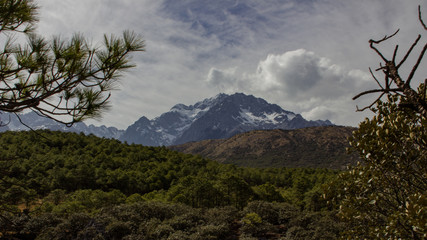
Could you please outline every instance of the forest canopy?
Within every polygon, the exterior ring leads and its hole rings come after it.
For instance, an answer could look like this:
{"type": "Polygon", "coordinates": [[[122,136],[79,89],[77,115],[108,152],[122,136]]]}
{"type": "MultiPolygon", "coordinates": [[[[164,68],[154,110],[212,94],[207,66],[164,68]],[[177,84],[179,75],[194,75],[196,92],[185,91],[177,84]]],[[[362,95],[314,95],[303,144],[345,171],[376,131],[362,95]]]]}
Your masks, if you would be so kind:
{"type": "MultiPolygon", "coordinates": [[[[337,176],[337,171],[324,169],[286,168],[244,168],[222,164],[196,156],[175,152],[163,147],[147,147],[139,145],[122,143],[117,140],[100,138],[90,135],[39,130],[35,132],[5,132],[0,134],[0,143],[3,147],[0,151],[0,159],[3,159],[0,198],[1,208],[1,228],[4,232],[12,232],[25,229],[36,221],[41,221],[48,216],[55,216],[46,228],[40,227],[30,233],[37,235],[44,233],[55,234],[61,229],[60,225],[76,217],[101,221],[101,216],[112,213],[106,209],[137,208],[147,204],[153,207],[171,207],[171,204],[194,211],[215,211],[221,215],[228,211],[234,213],[226,229],[235,229],[235,221],[240,219],[248,224],[248,235],[260,236],[269,232],[285,235],[290,230],[307,234],[316,230],[316,225],[293,229],[300,223],[291,221],[290,216],[275,217],[268,220],[263,219],[263,211],[272,208],[285,208],[296,218],[307,215],[308,221],[314,221],[319,219],[338,220],[331,212],[322,196],[322,185],[337,176]],[[290,221],[291,225],[282,229],[278,227],[290,221]],[[23,214],[29,218],[24,221],[20,218],[23,214]],[[253,211],[249,211],[250,206],[256,207],[253,211]]],[[[103,223],[104,231],[111,222],[103,223]]],[[[324,231],[337,234],[338,230],[329,230],[324,231]]],[[[74,231],[86,231],[84,226],[74,231]]],[[[136,230],[129,230],[129,234],[139,232],[136,230]]],[[[148,222],[154,219],[143,219],[148,222]]],[[[141,214],[136,211],[131,214],[141,214]]]]}

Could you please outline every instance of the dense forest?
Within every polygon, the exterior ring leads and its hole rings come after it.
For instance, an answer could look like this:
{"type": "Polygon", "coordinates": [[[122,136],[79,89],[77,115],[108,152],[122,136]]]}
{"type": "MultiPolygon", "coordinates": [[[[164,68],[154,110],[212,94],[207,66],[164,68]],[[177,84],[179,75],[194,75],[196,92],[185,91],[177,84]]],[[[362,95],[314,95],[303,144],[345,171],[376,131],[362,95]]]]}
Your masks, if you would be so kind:
{"type": "Polygon", "coordinates": [[[287,239],[335,239],[345,227],[337,218],[334,210],[322,196],[324,185],[336,178],[338,172],[326,169],[292,168],[246,168],[223,164],[196,156],[176,152],[163,147],[148,147],[80,134],[40,130],[24,132],[5,132],[0,134],[1,179],[0,184],[0,238],[33,239],[257,239],[261,238],[276,239],[283,237],[287,239]]]}

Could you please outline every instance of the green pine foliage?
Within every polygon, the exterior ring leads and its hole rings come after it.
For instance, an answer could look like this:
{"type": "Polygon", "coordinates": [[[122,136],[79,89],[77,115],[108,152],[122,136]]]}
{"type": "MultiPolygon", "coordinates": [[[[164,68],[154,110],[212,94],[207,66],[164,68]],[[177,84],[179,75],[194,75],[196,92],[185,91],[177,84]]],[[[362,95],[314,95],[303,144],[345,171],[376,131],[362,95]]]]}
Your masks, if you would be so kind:
{"type": "MultiPolygon", "coordinates": [[[[248,237],[271,236],[285,236],[289,230],[296,231],[299,223],[292,218],[317,211],[321,215],[317,218],[325,218],[320,212],[328,212],[328,206],[321,196],[322,185],[334,178],[338,172],[326,169],[256,168],[245,168],[222,164],[197,156],[179,153],[163,147],[147,147],[139,145],[122,143],[116,140],[100,138],[90,135],[39,130],[24,132],[5,132],[0,134],[0,155],[1,163],[0,194],[0,231],[3,235],[13,233],[15,237],[21,234],[40,239],[82,239],[87,238],[108,239],[139,239],[135,236],[144,236],[149,239],[236,239],[240,235],[248,237]],[[255,203],[267,206],[281,216],[266,217],[265,209],[253,208],[255,203]],[[145,208],[152,208],[153,213],[149,213],[145,208]]],[[[298,228],[300,232],[311,232],[309,225],[298,228]]]]}

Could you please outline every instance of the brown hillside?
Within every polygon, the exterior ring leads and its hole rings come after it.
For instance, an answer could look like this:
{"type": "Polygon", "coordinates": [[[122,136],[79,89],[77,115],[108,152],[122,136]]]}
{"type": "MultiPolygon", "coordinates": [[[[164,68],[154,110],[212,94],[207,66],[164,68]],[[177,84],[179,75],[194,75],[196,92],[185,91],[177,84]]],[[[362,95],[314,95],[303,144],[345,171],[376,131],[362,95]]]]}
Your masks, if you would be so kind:
{"type": "Polygon", "coordinates": [[[314,167],[338,169],[342,169],[346,166],[355,164],[359,159],[357,155],[353,154],[347,154],[346,149],[349,145],[347,140],[355,129],[350,127],[332,126],[325,127],[315,127],[292,130],[258,130],[236,135],[228,139],[208,140],[197,142],[193,142],[180,145],[172,146],[170,148],[181,152],[200,155],[222,163],[232,163],[240,166],[261,167],[314,167]]]}

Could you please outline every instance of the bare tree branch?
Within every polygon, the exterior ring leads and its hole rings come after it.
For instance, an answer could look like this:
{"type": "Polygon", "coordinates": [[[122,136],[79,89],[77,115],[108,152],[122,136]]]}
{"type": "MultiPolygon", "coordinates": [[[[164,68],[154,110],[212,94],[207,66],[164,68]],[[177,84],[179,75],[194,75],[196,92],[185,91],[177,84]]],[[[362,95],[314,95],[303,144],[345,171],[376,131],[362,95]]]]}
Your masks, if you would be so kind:
{"type": "Polygon", "coordinates": [[[421,7],[419,4],[418,8],[419,18],[420,23],[421,23],[425,30],[427,30],[427,27],[425,23],[423,22],[421,12],[421,7]]]}
{"type": "Polygon", "coordinates": [[[375,40],[371,39],[369,40],[370,46],[375,51],[376,51],[379,56],[385,61],[387,61],[387,60],[382,54],[374,45],[374,44],[378,44],[391,38],[396,35],[399,31],[400,30],[399,28],[396,32],[389,36],[386,35],[385,37],[380,40],[375,40]]]}
{"type": "Polygon", "coordinates": [[[419,56],[415,65],[414,65],[412,70],[411,71],[411,72],[408,77],[405,84],[406,85],[409,87],[411,81],[418,67],[421,62],[424,55],[427,50],[427,43],[422,50],[419,56]]]}
{"type": "Polygon", "coordinates": [[[355,100],[364,95],[367,95],[368,94],[380,92],[384,94],[387,94],[391,92],[398,92],[402,90],[399,88],[395,88],[393,89],[387,89],[389,90],[382,89],[378,89],[368,90],[360,93],[353,97],[352,100],[355,100]]]}
{"type": "Polygon", "coordinates": [[[377,83],[381,89],[384,89],[378,80],[373,73],[371,68],[369,68],[370,73],[371,75],[377,83]]]}
{"type": "MultiPolygon", "coordinates": [[[[371,50],[372,49],[379,55],[383,62],[380,63],[380,68],[376,69],[376,71],[382,70],[384,77],[384,86],[380,83],[373,73],[371,69],[369,69],[373,78],[381,88],[379,89],[373,89],[362,92],[353,97],[353,100],[365,95],[375,93],[381,93],[379,97],[368,106],[361,109],[357,106],[357,111],[363,111],[370,108],[375,104],[380,101],[384,95],[398,95],[402,97],[405,104],[404,105],[412,108],[425,117],[427,117],[427,110],[426,93],[420,93],[411,87],[411,82],[422,61],[427,49],[427,44],[425,44],[419,55],[406,80],[401,77],[399,73],[399,69],[406,61],[421,39],[421,35],[419,34],[414,42],[397,65],[396,64],[398,48],[398,45],[395,46],[391,60],[385,57],[383,53],[376,46],[395,36],[400,31],[398,30],[391,35],[385,36],[379,40],[369,40],[371,50]],[[397,88],[391,88],[391,84],[396,84],[397,88]]],[[[418,6],[418,17],[421,24],[425,30],[427,30],[426,26],[422,19],[420,6],[418,6]]]]}
{"type": "MultiPolygon", "coordinates": [[[[359,111],[363,111],[367,109],[369,109],[377,102],[382,98],[385,93],[383,92],[377,99],[368,106],[365,107],[361,109],[360,110],[358,106],[356,106],[358,112],[359,111]]],[[[353,99],[357,99],[355,98],[357,97],[353,98],[353,99]]]]}

